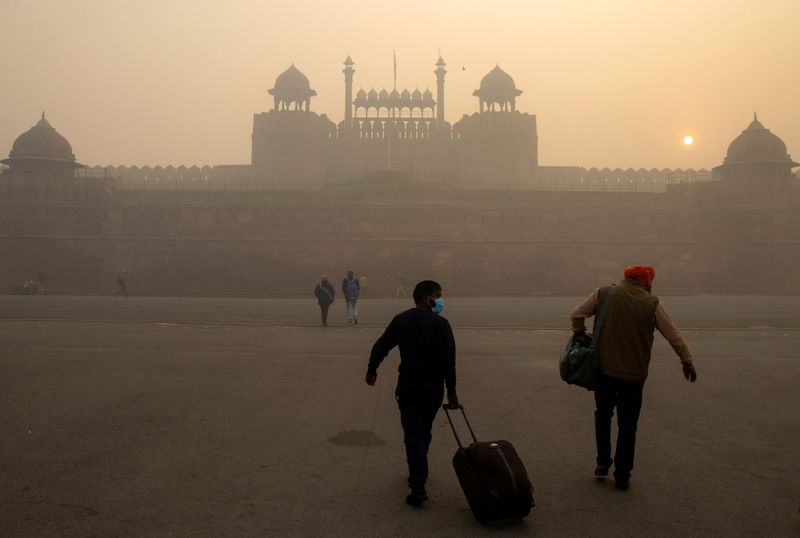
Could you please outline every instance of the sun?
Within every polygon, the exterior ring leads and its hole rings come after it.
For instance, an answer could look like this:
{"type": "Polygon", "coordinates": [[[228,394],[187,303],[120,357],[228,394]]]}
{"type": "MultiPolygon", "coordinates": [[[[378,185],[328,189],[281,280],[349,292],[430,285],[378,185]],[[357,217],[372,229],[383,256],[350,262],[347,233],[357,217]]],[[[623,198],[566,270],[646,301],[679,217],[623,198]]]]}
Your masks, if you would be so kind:
{"type": "Polygon", "coordinates": [[[688,135],[683,138],[683,144],[686,146],[691,146],[694,142],[694,137],[690,135],[688,135]]]}

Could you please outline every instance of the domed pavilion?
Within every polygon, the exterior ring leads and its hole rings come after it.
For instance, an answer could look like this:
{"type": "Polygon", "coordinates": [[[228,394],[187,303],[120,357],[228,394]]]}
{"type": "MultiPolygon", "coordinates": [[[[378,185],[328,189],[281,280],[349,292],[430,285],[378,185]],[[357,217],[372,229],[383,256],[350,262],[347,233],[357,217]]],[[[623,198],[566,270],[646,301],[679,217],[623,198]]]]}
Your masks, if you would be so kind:
{"type": "Polygon", "coordinates": [[[514,81],[512,77],[497,65],[491,71],[482,78],[479,89],[474,91],[473,95],[479,98],[481,112],[491,111],[495,111],[495,104],[499,107],[501,111],[516,111],[515,101],[517,96],[521,95],[522,91],[517,89],[514,81]]]}
{"type": "Polygon", "coordinates": [[[274,106],[275,110],[301,110],[310,111],[310,98],[317,95],[316,91],[311,89],[309,79],[292,63],[290,67],[278,76],[274,84],[273,88],[268,90],[268,93],[274,97],[274,106]]]}
{"type": "Polygon", "coordinates": [[[70,142],[50,125],[43,112],[41,119],[30,129],[19,136],[14,142],[8,158],[0,162],[10,166],[10,173],[48,173],[53,175],[72,176],[75,170],[84,166],[76,162],[70,142]]]}
{"type": "Polygon", "coordinates": [[[754,119],[742,133],[730,143],[723,164],[714,168],[713,172],[715,179],[730,180],[758,180],[792,178],[791,170],[800,165],[792,160],[788,153],[786,144],[759,121],[756,114],[754,119]]]}

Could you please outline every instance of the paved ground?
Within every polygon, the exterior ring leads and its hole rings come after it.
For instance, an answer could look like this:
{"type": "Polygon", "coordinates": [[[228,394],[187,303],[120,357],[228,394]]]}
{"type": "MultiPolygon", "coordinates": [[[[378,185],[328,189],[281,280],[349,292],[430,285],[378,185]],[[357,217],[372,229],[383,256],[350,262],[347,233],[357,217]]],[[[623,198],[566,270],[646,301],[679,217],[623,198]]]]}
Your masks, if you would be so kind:
{"type": "Polygon", "coordinates": [[[443,416],[437,417],[431,459],[430,503],[421,511],[403,504],[405,472],[398,413],[392,397],[396,353],[382,367],[376,389],[362,383],[369,348],[392,313],[405,306],[402,301],[364,300],[360,327],[343,326],[341,303],[331,313],[338,326],[318,328],[314,301],[44,297],[1,297],[0,305],[0,536],[251,536],[483,536],[800,536],[800,459],[800,357],[800,298],[680,297],[664,299],[697,356],[699,382],[690,386],[681,376],[678,361],[664,341],[658,341],[645,396],[632,489],[624,494],[593,480],[592,394],[560,383],[555,362],[566,337],[564,317],[577,298],[450,300],[447,307],[459,348],[459,393],[481,438],[507,438],[515,443],[534,481],[538,506],[525,523],[482,528],[472,520],[450,465],[455,443],[443,416]]]}

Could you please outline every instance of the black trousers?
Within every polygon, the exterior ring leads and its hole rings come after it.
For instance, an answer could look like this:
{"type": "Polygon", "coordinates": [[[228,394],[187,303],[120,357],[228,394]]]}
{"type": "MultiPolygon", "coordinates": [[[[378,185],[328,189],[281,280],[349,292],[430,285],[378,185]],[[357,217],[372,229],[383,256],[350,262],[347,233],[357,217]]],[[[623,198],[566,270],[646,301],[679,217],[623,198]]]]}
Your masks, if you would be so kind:
{"type": "Polygon", "coordinates": [[[330,307],[330,303],[326,304],[320,304],[321,315],[322,321],[323,324],[327,324],[328,313],[330,307]]]}
{"type": "Polygon", "coordinates": [[[404,440],[409,474],[408,479],[409,487],[413,490],[423,489],[428,477],[428,463],[427,456],[432,437],[432,427],[434,419],[443,402],[444,393],[443,380],[439,379],[419,378],[408,378],[401,375],[398,381],[396,396],[401,415],[401,422],[404,432],[404,440]]]}
{"type": "Polygon", "coordinates": [[[597,464],[610,466],[612,462],[611,453],[611,420],[614,415],[614,408],[617,410],[618,433],[615,453],[613,461],[615,467],[614,476],[616,480],[624,482],[629,480],[634,462],[635,442],[638,422],[642,403],[643,383],[627,381],[600,374],[595,392],[596,409],[595,414],[595,427],[597,450],[597,464]]]}

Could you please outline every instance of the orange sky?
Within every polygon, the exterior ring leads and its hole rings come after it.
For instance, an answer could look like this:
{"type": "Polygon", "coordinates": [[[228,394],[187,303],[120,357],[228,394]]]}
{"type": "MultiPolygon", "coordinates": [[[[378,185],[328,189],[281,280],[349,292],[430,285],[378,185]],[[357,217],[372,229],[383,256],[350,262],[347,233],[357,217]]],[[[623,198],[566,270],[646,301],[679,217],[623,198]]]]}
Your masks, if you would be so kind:
{"type": "Polygon", "coordinates": [[[47,0],[24,2],[1,0],[0,50],[4,51],[0,72],[0,154],[6,156],[16,136],[34,125],[44,106],[51,123],[70,140],[79,162],[90,164],[228,164],[249,162],[252,115],[272,106],[266,91],[292,61],[307,74],[318,94],[311,109],[339,122],[343,113],[342,61],[349,52],[356,63],[355,87],[392,87],[392,49],[397,49],[399,87],[436,89],[433,70],[439,46],[448,64],[446,118],[450,123],[478,109],[472,92],[496,62],[514,77],[522,93],[517,109],[538,115],[541,164],[622,167],[711,167],[721,162],[728,144],[749,122],[755,109],[763,123],[786,142],[796,161],[800,156],[800,0],[711,0],[633,1],[524,0],[348,1],[310,0],[299,2],[171,0],[142,0],[124,3],[113,0],[47,0]],[[697,143],[689,150],[680,143],[687,133],[695,136],[697,143]]]}

